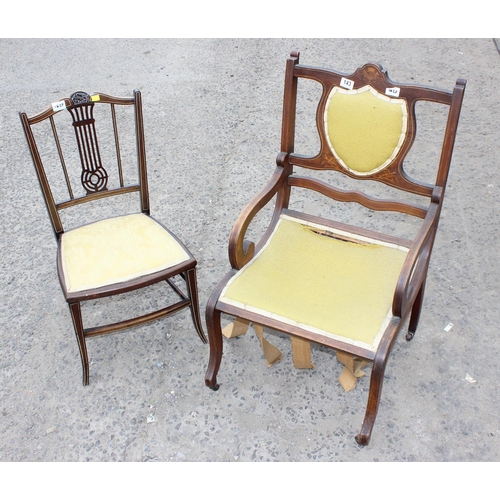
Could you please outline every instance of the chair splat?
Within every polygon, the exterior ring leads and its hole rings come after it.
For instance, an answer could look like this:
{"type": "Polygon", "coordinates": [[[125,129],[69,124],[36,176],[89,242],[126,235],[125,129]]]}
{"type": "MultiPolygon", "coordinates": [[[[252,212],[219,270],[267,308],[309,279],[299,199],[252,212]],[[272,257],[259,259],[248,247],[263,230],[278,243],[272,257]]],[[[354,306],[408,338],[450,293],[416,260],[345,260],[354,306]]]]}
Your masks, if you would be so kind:
{"type": "Polygon", "coordinates": [[[102,165],[101,159],[95,126],[95,120],[93,114],[94,103],[89,95],[81,90],[72,94],[70,98],[73,104],[67,108],[73,119],[73,126],[75,131],[82,167],[81,181],[84,188],[88,194],[97,192],[107,190],[108,174],[102,165]]]}

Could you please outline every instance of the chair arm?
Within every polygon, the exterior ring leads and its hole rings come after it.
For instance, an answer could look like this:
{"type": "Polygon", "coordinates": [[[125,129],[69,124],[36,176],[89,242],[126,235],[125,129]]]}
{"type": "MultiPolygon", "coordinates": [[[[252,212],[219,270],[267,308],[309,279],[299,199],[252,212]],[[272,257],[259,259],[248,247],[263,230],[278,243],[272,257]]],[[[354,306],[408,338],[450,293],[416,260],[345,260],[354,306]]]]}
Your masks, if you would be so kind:
{"type": "Polygon", "coordinates": [[[285,169],[281,166],[277,166],[272,177],[265,187],[251,200],[243,210],[234,225],[230,235],[228,252],[231,265],[233,269],[240,269],[253,258],[255,247],[254,243],[244,239],[248,227],[255,216],[273,197],[285,183],[286,179],[286,174],[285,169]]]}
{"type": "Polygon", "coordinates": [[[438,224],[441,206],[440,203],[431,202],[427,215],[422,226],[416,236],[406,258],[399,276],[394,296],[392,308],[393,315],[402,319],[413,303],[420,289],[421,285],[426,278],[431,253],[438,224]]]}

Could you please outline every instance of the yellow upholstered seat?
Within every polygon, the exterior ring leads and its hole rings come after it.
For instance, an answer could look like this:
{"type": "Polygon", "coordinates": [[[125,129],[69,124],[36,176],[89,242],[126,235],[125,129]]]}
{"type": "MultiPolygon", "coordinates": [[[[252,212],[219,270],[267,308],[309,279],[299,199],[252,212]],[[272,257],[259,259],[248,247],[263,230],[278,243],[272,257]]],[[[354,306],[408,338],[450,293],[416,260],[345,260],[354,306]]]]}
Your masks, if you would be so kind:
{"type": "Polygon", "coordinates": [[[244,267],[228,282],[220,297],[220,301],[297,326],[315,333],[347,342],[374,351],[392,316],[391,306],[397,281],[408,251],[403,247],[354,235],[285,215],[282,215],[273,234],[259,254],[244,267]]]}
{"type": "Polygon", "coordinates": [[[133,214],[100,221],[63,233],[61,240],[61,257],[66,288],[69,293],[96,288],[116,283],[120,283],[166,269],[189,259],[189,256],[176,239],[159,224],[145,214],[133,214]]]}

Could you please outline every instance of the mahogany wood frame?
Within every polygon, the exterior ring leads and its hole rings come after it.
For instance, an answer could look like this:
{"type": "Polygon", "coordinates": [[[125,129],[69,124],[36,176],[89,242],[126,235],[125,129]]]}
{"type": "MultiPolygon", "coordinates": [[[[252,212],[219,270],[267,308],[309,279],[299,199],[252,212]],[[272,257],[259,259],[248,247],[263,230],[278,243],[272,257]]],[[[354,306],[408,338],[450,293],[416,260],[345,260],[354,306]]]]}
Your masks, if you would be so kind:
{"type": "Polygon", "coordinates": [[[206,309],[206,320],[210,346],[210,356],[205,379],[206,386],[218,390],[217,376],[221,363],[223,351],[221,313],[238,317],[360,357],[373,363],[367,407],[361,430],[355,440],[361,445],[368,445],[378,409],[385,369],[390,351],[398,334],[409,317],[409,324],[406,339],[411,340],[416,332],[422,307],[427,272],[443,201],[466,81],[459,78],[452,92],[422,86],[401,84],[391,81],[386,72],[377,64],[367,64],[350,75],[299,64],[299,52],[292,52],[286,63],[282,125],[281,150],[277,157],[277,167],[269,182],[247,205],[235,223],[229,239],[229,259],[232,269],[215,288],[208,301],[206,309]],[[288,214],[353,233],[403,245],[410,248],[399,277],[392,304],[393,317],[386,329],[376,352],[318,335],[307,330],[221,302],[219,296],[230,278],[259,252],[271,235],[281,214],[288,214]],[[408,132],[399,152],[386,168],[370,175],[357,176],[340,165],[329,149],[323,123],[323,116],[328,95],[334,86],[339,86],[342,76],[354,81],[354,89],[369,85],[384,95],[387,88],[400,88],[399,99],[405,99],[408,107],[408,132]],[[391,236],[292,211],[288,207],[292,189],[297,187],[311,189],[337,201],[358,203],[372,210],[401,212],[424,220],[413,241],[400,240],[391,236]],[[440,103],[449,107],[446,127],[435,184],[429,185],[410,178],[403,169],[403,160],[414,142],[416,131],[415,103],[420,100],[440,103]],[[297,83],[299,78],[311,79],[320,83],[323,89],[317,110],[316,121],[320,142],[320,152],[314,157],[302,156],[294,153],[297,83]],[[374,199],[358,191],[345,191],[318,180],[293,174],[294,165],[314,170],[335,170],[358,180],[374,180],[427,199],[427,207],[399,201],[374,199]],[[276,196],[273,215],[269,227],[257,244],[246,240],[245,233],[255,215],[276,196]]]}
{"type": "Polygon", "coordinates": [[[141,92],[135,89],[132,97],[119,97],[103,94],[95,94],[91,96],[83,92],[76,92],[69,98],[62,99],[64,106],[74,118],[73,127],[81,127],[81,131],[76,130],[79,153],[82,165],[82,184],[87,192],[84,196],[74,197],[54,118],[56,112],[52,107],[30,118],[24,112],[20,112],[20,117],[58,246],[57,259],[57,268],[62,289],[70,310],[81,357],[83,373],[83,385],[89,385],[89,361],[86,343],[87,338],[106,334],[154,320],[186,308],[190,309],[195,328],[203,343],[207,343],[200,318],[196,272],[197,261],[181,241],[166,228],[162,226],[179,243],[189,256],[187,260],[170,268],[124,282],[78,292],[67,292],[64,282],[61,254],[61,239],[64,229],[59,212],[70,207],[111,196],[116,196],[128,193],[139,193],[141,212],[150,218],[150,211],[141,92]],[[98,327],[84,328],[81,309],[81,302],[116,295],[146,287],[165,280],[178,296],[180,300],[163,308],[141,316],[98,327]],[[49,119],[70,199],[60,202],[55,201],[35,138],[32,126],[49,119]],[[106,183],[108,173],[100,163],[99,146],[95,129],[92,106],[108,104],[111,110],[119,183],[119,188],[108,189],[106,183]],[[124,185],[119,138],[115,106],[134,106],[135,136],[138,167],[138,184],[124,185]],[[186,282],[186,291],[181,290],[172,279],[178,275],[186,282]],[[84,183],[84,177],[89,178],[95,173],[97,180],[94,186],[91,181],[84,183]],[[88,176],[85,176],[85,169],[89,169],[88,176]],[[96,100],[92,100],[93,96],[99,96],[96,100]]]}

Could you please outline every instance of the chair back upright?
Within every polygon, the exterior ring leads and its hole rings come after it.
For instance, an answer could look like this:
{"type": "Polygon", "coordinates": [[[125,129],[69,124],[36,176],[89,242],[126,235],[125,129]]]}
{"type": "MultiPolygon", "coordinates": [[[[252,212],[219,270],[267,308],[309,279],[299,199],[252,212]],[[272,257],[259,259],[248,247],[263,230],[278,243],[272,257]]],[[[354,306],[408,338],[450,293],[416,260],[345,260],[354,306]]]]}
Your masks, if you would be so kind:
{"type": "MultiPolygon", "coordinates": [[[[134,89],[133,97],[126,98],[102,94],[90,94],[80,91],[74,93],[69,97],[53,103],[51,107],[29,118],[25,112],[20,113],[21,121],[55,235],[58,239],[64,231],[60,211],[80,204],[122,194],[139,192],[141,213],[150,214],[141,92],[134,89]],[[126,114],[121,108],[133,108],[133,132],[137,161],[137,174],[133,173],[130,177],[125,174],[126,167],[123,163],[123,136],[128,137],[127,131],[126,114]],[[57,167],[63,179],[58,185],[54,171],[57,167]],[[99,120],[97,119],[96,107],[99,107],[99,120]],[[106,105],[109,109],[106,113],[103,109],[106,105]]],[[[130,146],[126,143],[125,148],[130,146]]]]}
{"type": "Polygon", "coordinates": [[[358,191],[341,190],[315,178],[294,175],[293,166],[316,170],[335,170],[353,179],[376,181],[400,190],[412,193],[441,205],[446,185],[466,80],[458,79],[452,92],[421,86],[393,83],[380,65],[369,63],[348,75],[329,70],[300,65],[298,52],[292,52],[287,61],[285,83],[281,144],[281,151],[276,162],[288,171],[287,188],[283,195],[283,207],[287,208],[292,186],[314,190],[338,201],[356,202],[372,210],[400,212],[425,219],[429,205],[414,204],[393,199],[376,199],[358,191]],[[439,164],[436,170],[435,182],[431,184],[411,178],[404,170],[403,162],[414,142],[416,134],[416,121],[415,106],[418,101],[429,101],[449,106],[446,126],[439,164]],[[310,79],[321,83],[322,91],[316,114],[316,124],[319,137],[319,152],[312,157],[295,153],[295,141],[298,79],[310,79]]]}

